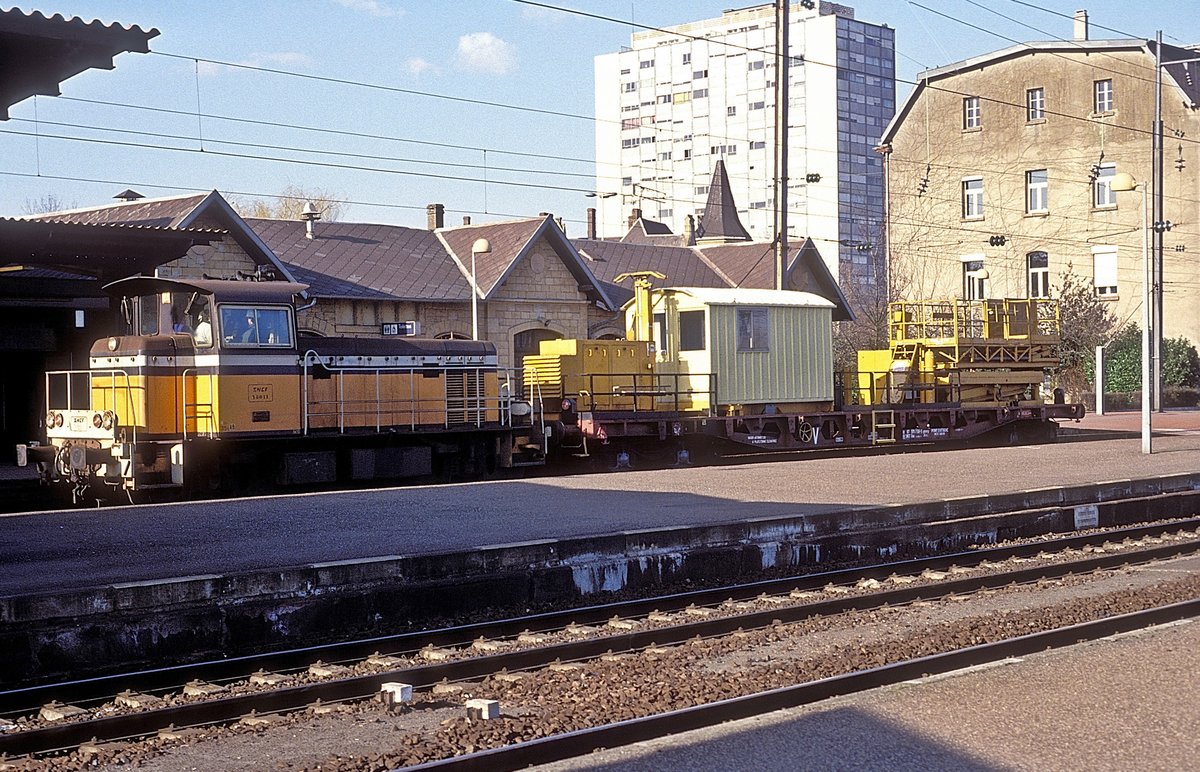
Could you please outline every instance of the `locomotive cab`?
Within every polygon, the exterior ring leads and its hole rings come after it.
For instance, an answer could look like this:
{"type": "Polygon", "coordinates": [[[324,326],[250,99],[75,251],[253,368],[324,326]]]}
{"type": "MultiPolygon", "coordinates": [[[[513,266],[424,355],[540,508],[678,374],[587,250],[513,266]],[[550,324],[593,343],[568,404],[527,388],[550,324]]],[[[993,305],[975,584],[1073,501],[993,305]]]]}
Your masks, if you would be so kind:
{"type": "Polygon", "coordinates": [[[32,451],[48,483],[72,489],[76,502],[97,487],[132,492],[158,489],[223,490],[237,492],[265,484],[318,484],[437,475],[476,474],[538,460],[523,458],[515,438],[531,433],[528,405],[515,401],[516,388],[498,368],[495,346],[489,342],[406,338],[348,338],[299,335],[295,309],[307,286],[283,281],[179,280],[137,277],[109,284],[105,289],[122,298],[122,330],[92,345],[88,370],[47,373],[47,444],[32,451]]]}

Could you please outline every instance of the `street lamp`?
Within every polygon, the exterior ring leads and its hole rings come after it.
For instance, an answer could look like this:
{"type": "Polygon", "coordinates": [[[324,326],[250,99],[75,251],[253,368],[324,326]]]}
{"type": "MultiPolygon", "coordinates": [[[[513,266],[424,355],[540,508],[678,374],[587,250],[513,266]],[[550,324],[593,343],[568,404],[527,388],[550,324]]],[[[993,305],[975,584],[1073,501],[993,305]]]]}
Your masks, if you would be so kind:
{"type": "MultiPolygon", "coordinates": [[[[1142,364],[1141,373],[1142,383],[1141,406],[1141,449],[1144,454],[1152,454],[1151,417],[1151,381],[1152,377],[1151,358],[1151,270],[1149,242],[1151,227],[1146,184],[1138,184],[1129,173],[1121,172],[1114,175],[1111,181],[1111,190],[1120,192],[1131,191],[1140,188],[1142,193],[1143,275],[1142,300],[1142,364]]],[[[1103,399],[1103,395],[1097,393],[1097,400],[1103,399]]]]}
{"type": "Polygon", "coordinates": [[[478,290],[476,268],[476,255],[481,254],[487,254],[491,252],[490,242],[484,238],[479,238],[473,243],[471,251],[471,285],[472,339],[479,340],[478,319],[478,290]]]}

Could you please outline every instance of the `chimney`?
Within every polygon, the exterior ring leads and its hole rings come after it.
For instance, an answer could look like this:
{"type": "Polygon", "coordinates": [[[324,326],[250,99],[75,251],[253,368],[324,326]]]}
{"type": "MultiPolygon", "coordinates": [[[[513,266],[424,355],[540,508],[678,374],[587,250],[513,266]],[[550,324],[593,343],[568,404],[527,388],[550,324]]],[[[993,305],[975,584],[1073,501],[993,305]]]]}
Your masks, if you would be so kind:
{"type": "Polygon", "coordinates": [[[464,217],[463,215],[463,226],[467,226],[471,224],[471,218],[469,215],[465,215],[464,217]]]}
{"type": "Polygon", "coordinates": [[[695,220],[693,215],[690,214],[685,217],[684,223],[683,234],[684,244],[688,246],[693,246],[696,244],[695,231],[695,220]]]}
{"type": "Polygon", "coordinates": [[[587,225],[586,238],[590,240],[595,240],[597,237],[597,210],[593,207],[587,208],[587,225]]]}
{"type": "Polygon", "coordinates": [[[299,217],[305,222],[306,230],[305,235],[307,239],[314,239],[315,235],[315,222],[321,218],[321,213],[312,201],[307,201],[299,217]]]}
{"type": "Polygon", "coordinates": [[[127,189],[112,197],[115,199],[129,202],[144,198],[144,195],[131,189],[127,189]]]}
{"type": "Polygon", "coordinates": [[[635,208],[631,210],[631,213],[628,219],[628,227],[632,228],[636,223],[642,216],[642,210],[639,208],[635,208]]]}
{"type": "Polygon", "coordinates": [[[1084,9],[1080,9],[1075,12],[1074,17],[1074,40],[1079,41],[1087,41],[1089,38],[1089,29],[1088,12],[1084,9]]]}
{"type": "Polygon", "coordinates": [[[433,231],[444,227],[444,205],[439,203],[427,204],[427,229],[433,231]]]}

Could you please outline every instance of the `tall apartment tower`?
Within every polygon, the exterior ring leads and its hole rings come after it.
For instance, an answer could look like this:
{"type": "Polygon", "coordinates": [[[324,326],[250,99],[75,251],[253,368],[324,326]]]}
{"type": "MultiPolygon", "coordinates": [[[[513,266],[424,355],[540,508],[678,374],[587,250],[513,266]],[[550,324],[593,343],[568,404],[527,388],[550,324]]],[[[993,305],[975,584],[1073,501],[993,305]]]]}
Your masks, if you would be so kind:
{"type": "MultiPolygon", "coordinates": [[[[768,4],[728,11],[716,18],[633,34],[630,48],[595,57],[597,198],[604,237],[622,235],[631,208],[680,232],[687,215],[702,215],[716,161],[723,160],[740,218],[754,241],[770,241],[774,238],[775,6],[768,4]]],[[[855,20],[852,7],[807,0],[792,5],[789,12],[789,151],[788,229],[790,238],[812,237],[840,281],[854,276],[873,283],[882,257],[884,186],[881,159],[874,149],[895,111],[894,29],[855,20]]]]}

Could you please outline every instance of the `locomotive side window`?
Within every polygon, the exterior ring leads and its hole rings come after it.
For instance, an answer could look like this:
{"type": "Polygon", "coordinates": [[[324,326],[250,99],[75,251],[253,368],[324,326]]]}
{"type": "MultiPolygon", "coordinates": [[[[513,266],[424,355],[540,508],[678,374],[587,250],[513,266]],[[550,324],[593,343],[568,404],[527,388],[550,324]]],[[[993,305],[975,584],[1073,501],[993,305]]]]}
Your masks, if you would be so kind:
{"type": "Polygon", "coordinates": [[[291,347],[293,338],[289,313],[287,308],[220,305],[221,336],[226,346],[235,347],[291,347]]]}

